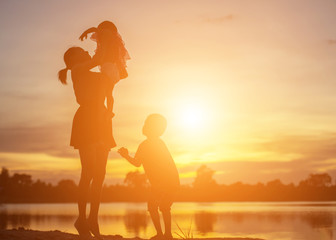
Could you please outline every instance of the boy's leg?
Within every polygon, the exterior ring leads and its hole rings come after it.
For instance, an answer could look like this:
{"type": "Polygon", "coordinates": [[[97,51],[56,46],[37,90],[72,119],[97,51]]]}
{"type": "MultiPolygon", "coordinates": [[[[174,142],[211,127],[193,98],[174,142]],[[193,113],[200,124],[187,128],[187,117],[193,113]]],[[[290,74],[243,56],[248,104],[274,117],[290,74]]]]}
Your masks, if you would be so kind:
{"type": "Polygon", "coordinates": [[[161,226],[159,213],[158,208],[158,206],[155,194],[152,189],[150,200],[148,202],[148,210],[150,214],[153,224],[157,233],[157,235],[151,238],[159,238],[163,236],[163,234],[161,226]]]}
{"type": "Polygon", "coordinates": [[[165,226],[165,231],[164,235],[166,239],[172,239],[173,237],[171,231],[171,214],[170,210],[163,210],[162,213],[165,226]]]}
{"type": "Polygon", "coordinates": [[[165,227],[165,231],[164,235],[165,239],[173,239],[173,237],[171,231],[171,207],[173,202],[174,194],[169,192],[162,196],[160,204],[160,209],[162,213],[165,227]]]}

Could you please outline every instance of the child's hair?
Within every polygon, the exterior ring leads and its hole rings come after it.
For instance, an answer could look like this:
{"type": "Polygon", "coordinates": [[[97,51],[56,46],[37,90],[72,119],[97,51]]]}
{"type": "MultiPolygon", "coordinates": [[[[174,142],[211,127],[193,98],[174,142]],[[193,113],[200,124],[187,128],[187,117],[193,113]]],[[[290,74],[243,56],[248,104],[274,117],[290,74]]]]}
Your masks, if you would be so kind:
{"type": "Polygon", "coordinates": [[[150,114],[146,119],[143,128],[143,134],[147,136],[151,136],[158,137],[162,135],[165,131],[167,126],[167,122],[166,118],[159,114],[150,114]]]}
{"type": "Polygon", "coordinates": [[[98,29],[107,29],[113,32],[118,32],[117,28],[114,23],[113,23],[109,21],[104,21],[98,25],[98,29]]]}
{"type": "Polygon", "coordinates": [[[96,37],[96,41],[100,41],[103,40],[103,43],[104,42],[108,41],[109,45],[109,50],[113,51],[112,57],[113,61],[117,61],[120,75],[120,79],[126,78],[128,75],[126,70],[127,64],[126,66],[126,61],[130,59],[129,53],[125,47],[125,44],[115,25],[115,24],[110,21],[104,21],[99,24],[97,28],[98,32],[106,30],[111,33],[103,34],[102,33],[102,38],[99,40],[96,37]],[[112,44],[112,48],[110,44],[112,44]]]}
{"type": "Polygon", "coordinates": [[[64,60],[66,67],[58,72],[58,77],[59,81],[63,84],[66,84],[67,82],[67,71],[71,69],[74,65],[78,63],[80,57],[78,53],[84,51],[82,48],[78,47],[71,47],[65,52],[64,56],[64,60]]]}

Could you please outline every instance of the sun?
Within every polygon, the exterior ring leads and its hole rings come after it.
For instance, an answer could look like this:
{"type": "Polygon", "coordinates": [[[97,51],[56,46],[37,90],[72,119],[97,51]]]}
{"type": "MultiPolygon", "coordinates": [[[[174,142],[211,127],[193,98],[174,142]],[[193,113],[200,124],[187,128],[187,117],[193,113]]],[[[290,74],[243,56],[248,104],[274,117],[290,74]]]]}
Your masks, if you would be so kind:
{"type": "Polygon", "coordinates": [[[201,109],[196,106],[192,105],[184,106],[184,107],[185,108],[181,109],[181,122],[184,127],[190,129],[194,129],[202,128],[204,123],[205,117],[205,112],[201,109]]]}
{"type": "Polygon", "coordinates": [[[191,133],[198,134],[209,129],[211,123],[210,119],[211,117],[210,110],[207,104],[203,102],[203,103],[196,98],[187,98],[189,99],[180,100],[178,106],[174,112],[176,124],[178,125],[179,131],[183,132],[188,135],[191,133]]]}

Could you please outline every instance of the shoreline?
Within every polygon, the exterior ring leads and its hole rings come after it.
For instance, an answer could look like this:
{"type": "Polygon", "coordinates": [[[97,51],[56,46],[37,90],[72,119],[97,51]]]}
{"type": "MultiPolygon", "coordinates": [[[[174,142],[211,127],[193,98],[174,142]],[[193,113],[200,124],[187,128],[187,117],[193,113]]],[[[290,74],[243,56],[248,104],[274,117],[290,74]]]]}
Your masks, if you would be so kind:
{"type": "MultiPolygon", "coordinates": [[[[42,231],[27,229],[21,227],[17,229],[4,230],[0,230],[0,239],[3,240],[79,240],[79,236],[76,234],[62,232],[58,230],[42,231]]],[[[238,238],[235,237],[231,238],[192,238],[192,240],[265,240],[258,238],[248,238],[242,237],[238,238]]],[[[120,235],[102,235],[105,240],[119,240],[123,239],[128,240],[146,240],[138,237],[130,238],[124,238],[120,235]]],[[[94,239],[96,238],[92,238],[92,240],[94,239]]],[[[175,240],[178,238],[174,238],[175,240]]]]}
{"type": "MultiPolygon", "coordinates": [[[[336,200],[293,200],[289,201],[281,200],[264,201],[244,200],[231,200],[229,201],[175,201],[174,204],[177,203],[336,203],[336,200]]],[[[0,201],[0,205],[9,204],[77,204],[77,202],[73,201],[59,201],[61,202],[55,201],[40,201],[42,202],[36,201],[12,201],[4,202],[0,201]]],[[[129,203],[133,204],[142,203],[146,205],[147,201],[101,201],[101,203],[129,203]]]]}

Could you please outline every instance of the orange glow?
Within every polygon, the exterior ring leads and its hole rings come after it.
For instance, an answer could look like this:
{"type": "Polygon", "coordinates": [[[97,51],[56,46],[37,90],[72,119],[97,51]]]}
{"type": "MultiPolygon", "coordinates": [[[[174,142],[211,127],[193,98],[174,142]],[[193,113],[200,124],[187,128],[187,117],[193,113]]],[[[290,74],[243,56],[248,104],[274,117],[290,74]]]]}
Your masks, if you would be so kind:
{"type": "MultiPolygon", "coordinates": [[[[249,182],[264,181],[279,178],[285,182],[298,181],[312,172],[335,171],[334,157],[328,146],[334,141],[335,104],[334,89],[335,31],[333,27],[335,2],[330,1],[322,5],[310,2],[306,4],[280,2],[272,3],[264,2],[261,7],[252,3],[242,3],[238,1],[219,2],[212,5],[205,1],[196,4],[191,1],[173,1],[168,4],[153,1],[148,5],[127,2],[107,2],[103,4],[83,3],[79,14],[72,12],[78,7],[76,3],[69,3],[66,8],[56,2],[37,14],[38,3],[22,4],[19,8],[8,3],[1,8],[3,19],[1,46],[4,57],[1,72],[4,76],[1,84],[0,105],[1,152],[0,164],[16,171],[29,170],[38,178],[46,177],[42,170],[64,168],[68,176],[77,176],[79,167],[78,153],[69,146],[72,119],[77,107],[71,83],[65,89],[57,84],[56,70],[64,68],[63,53],[71,46],[80,46],[93,55],[97,44],[89,40],[82,42],[78,40],[79,35],[90,26],[94,26],[107,19],[115,22],[131,57],[127,69],[129,76],[117,83],[114,89],[114,113],[113,124],[114,134],[118,147],[128,146],[131,152],[135,152],[138,144],[144,139],[140,129],[146,116],[151,113],[160,113],[168,119],[168,128],[163,136],[181,173],[182,181],[190,182],[198,165],[203,163],[218,171],[215,176],[219,182],[224,181],[228,183],[239,181],[249,182]],[[238,167],[241,163],[251,164],[249,171],[238,167]],[[23,24],[15,16],[31,20],[23,24]],[[297,162],[305,163],[303,169],[298,167],[297,162]],[[304,9],[299,17],[295,9],[304,9]],[[252,177],[245,173],[250,171],[257,173],[252,177]],[[60,19],[58,8],[65,12],[60,19]],[[188,9],[188,11],[174,11],[177,9],[188,9]]],[[[107,182],[122,182],[129,168],[116,153],[115,147],[109,155],[107,182]]],[[[54,180],[63,177],[61,172],[54,180]]]]}

